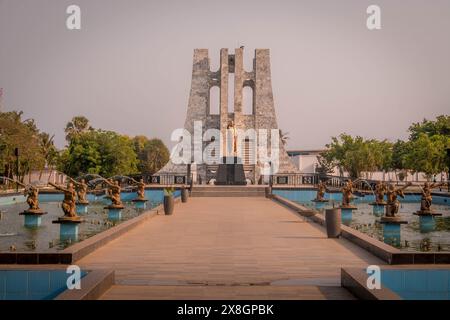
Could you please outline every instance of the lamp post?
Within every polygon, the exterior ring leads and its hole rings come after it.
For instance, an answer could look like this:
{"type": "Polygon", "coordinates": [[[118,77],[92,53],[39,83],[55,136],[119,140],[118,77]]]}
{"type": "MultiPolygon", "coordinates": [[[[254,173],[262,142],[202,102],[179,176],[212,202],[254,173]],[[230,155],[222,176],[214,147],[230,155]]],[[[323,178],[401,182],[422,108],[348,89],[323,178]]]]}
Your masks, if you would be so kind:
{"type": "MultiPolygon", "coordinates": [[[[14,152],[16,159],[16,179],[19,180],[19,148],[16,147],[14,151],[14,152]]],[[[18,192],[19,185],[16,182],[16,192],[18,192]]]]}

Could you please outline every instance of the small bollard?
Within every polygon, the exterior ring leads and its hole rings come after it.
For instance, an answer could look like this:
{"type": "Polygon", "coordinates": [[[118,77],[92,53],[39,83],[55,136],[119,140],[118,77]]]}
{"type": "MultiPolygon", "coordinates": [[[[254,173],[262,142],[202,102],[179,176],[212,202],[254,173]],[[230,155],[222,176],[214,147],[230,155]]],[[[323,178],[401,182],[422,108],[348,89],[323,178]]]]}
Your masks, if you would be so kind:
{"type": "Polygon", "coordinates": [[[181,197],[182,203],[186,203],[188,201],[189,193],[188,195],[188,190],[186,188],[182,188],[181,193],[181,197]]]}
{"type": "Polygon", "coordinates": [[[326,209],[325,216],[326,227],[327,233],[328,238],[338,238],[341,234],[341,210],[338,208],[335,208],[331,209],[326,209]]]}
{"type": "Polygon", "coordinates": [[[272,187],[268,186],[270,187],[265,187],[265,197],[267,198],[271,198],[272,196],[272,187]]]}

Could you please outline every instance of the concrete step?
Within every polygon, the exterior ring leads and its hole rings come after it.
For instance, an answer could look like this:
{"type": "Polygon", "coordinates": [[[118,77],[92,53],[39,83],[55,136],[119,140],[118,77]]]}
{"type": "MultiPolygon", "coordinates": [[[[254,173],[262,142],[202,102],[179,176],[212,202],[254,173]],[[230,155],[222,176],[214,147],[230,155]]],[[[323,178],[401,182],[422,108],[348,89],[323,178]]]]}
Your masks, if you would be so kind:
{"type": "Polygon", "coordinates": [[[206,186],[202,185],[198,186],[199,185],[194,185],[192,190],[205,191],[245,191],[260,190],[264,191],[266,187],[264,186],[231,186],[226,185],[222,186],[206,186]]]}
{"type": "Polygon", "coordinates": [[[191,197],[263,197],[265,196],[265,192],[246,192],[224,191],[194,191],[191,193],[191,197]]]}
{"type": "Polygon", "coordinates": [[[191,193],[191,197],[265,197],[265,187],[258,187],[236,186],[197,186],[199,187],[194,187],[191,193]]]}

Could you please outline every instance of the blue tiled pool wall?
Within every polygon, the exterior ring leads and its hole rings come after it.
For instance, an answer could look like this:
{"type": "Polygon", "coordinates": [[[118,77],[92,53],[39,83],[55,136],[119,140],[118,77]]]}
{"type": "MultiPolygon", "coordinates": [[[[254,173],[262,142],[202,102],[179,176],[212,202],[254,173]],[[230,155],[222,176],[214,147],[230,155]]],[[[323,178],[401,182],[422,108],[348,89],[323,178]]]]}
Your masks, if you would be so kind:
{"type": "MultiPolygon", "coordinates": [[[[0,300],[49,300],[54,298],[67,289],[67,280],[70,275],[64,270],[0,270],[0,300]]],[[[84,277],[88,272],[82,271],[80,276],[84,277]]]]}
{"type": "Polygon", "coordinates": [[[408,300],[450,300],[450,270],[381,270],[381,282],[383,286],[388,288],[397,294],[402,298],[408,300]]]}
{"type": "Polygon", "coordinates": [[[15,194],[13,195],[9,195],[5,196],[5,195],[0,196],[0,206],[3,205],[9,205],[17,203],[22,203],[26,201],[26,197],[22,194],[15,194]]]}
{"type": "MultiPolygon", "coordinates": [[[[151,200],[152,204],[156,205],[163,202],[164,195],[164,191],[159,189],[153,190],[155,189],[150,189],[145,191],[146,198],[151,200]]],[[[39,196],[39,202],[60,202],[64,199],[64,195],[60,193],[48,193],[50,194],[41,193],[39,196]]],[[[130,202],[131,200],[135,199],[137,195],[136,192],[121,192],[121,197],[122,201],[126,202],[130,202]]],[[[92,202],[99,201],[104,201],[106,195],[100,195],[88,194],[87,197],[88,201],[92,202]]],[[[181,196],[181,190],[175,190],[174,193],[174,197],[178,197],[181,196]]]]}
{"type": "MultiPolygon", "coordinates": [[[[300,190],[296,190],[274,189],[273,192],[275,194],[283,197],[289,200],[302,203],[307,203],[316,198],[317,191],[312,189],[300,190]]],[[[361,196],[356,196],[353,202],[356,203],[367,203],[374,202],[375,198],[373,194],[361,196]]],[[[437,204],[450,205],[450,198],[445,196],[433,195],[433,204],[437,204]]],[[[335,193],[326,193],[324,198],[335,202],[342,202],[342,195],[339,191],[335,193]]],[[[399,198],[401,202],[420,202],[421,196],[418,194],[406,194],[404,199],[399,198]]]]}

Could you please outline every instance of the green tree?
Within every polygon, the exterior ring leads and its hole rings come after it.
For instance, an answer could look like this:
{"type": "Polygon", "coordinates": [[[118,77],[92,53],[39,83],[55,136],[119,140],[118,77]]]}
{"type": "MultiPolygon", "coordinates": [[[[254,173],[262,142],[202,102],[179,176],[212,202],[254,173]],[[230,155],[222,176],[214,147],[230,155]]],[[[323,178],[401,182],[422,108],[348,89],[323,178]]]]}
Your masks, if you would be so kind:
{"type": "Polygon", "coordinates": [[[93,129],[90,125],[89,121],[86,117],[82,116],[76,116],[71,119],[72,120],[67,123],[65,128],[66,138],[67,142],[71,143],[70,142],[72,139],[80,134],[93,129]]]}
{"type": "Polygon", "coordinates": [[[142,173],[150,174],[154,174],[164,166],[169,160],[170,154],[168,149],[162,141],[162,140],[154,138],[147,141],[145,144],[141,159],[140,160],[140,167],[142,173]]]}
{"type": "Polygon", "coordinates": [[[16,158],[14,152],[15,148],[18,148],[20,153],[19,174],[19,180],[23,181],[24,176],[32,170],[39,170],[43,168],[45,164],[45,159],[40,144],[40,133],[33,119],[22,120],[22,111],[14,111],[10,112],[0,112],[0,168],[4,168],[4,174],[12,179],[17,169],[16,158]]]}
{"type": "Polygon", "coordinates": [[[436,118],[436,120],[432,121],[425,119],[421,122],[412,124],[409,128],[410,140],[414,140],[418,139],[421,134],[425,134],[430,137],[436,135],[441,135],[445,136],[450,137],[450,116],[446,115],[441,115],[436,118]]]}
{"type": "Polygon", "coordinates": [[[408,151],[404,157],[405,166],[415,172],[422,172],[426,174],[428,179],[432,179],[432,176],[448,170],[446,162],[446,154],[445,150],[450,146],[450,138],[443,135],[433,135],[431,137],[424,133],[420,133],[417,138],[409,142],[410,145],[408,151]]]}
{"type": "Polygon", "coordinates": [[[351,178],[356,178],[360,177],[362,171],[366,171],[369,164],[368,151],[363,138],[358,136],[354,138],[351,136],[346,134],[342,134],[338,137],[333,137],[331,143],[327,145],[328,150],[324,152],[325,158],[334,161],[339,169],[341,176],[344,172],[348,172],[351,178]]]}
{"type": "Polygon", "coordinates": [[[380,141],[374,139],[366,140],[359,136],[355,137],[346,134],[342,134],[338,137],[333,137],[331,143],[327,145],[327,150],[322,155],[323,159],[329,166],[334,165],[338,167],[341,174],[348,172],[350,177],[354,179],[361,177],[363,171],[368,173],[376,171],[389,171],[392,166],[392,144],[386,140],[380,141]]]}
{"type": "MultiPolygon", "coordinates": [[[[56,163],[58,155],[58,151],[54,145],[54,135],[50,136],[48,133],[42,132],[39,135],[39,142],[41,150],[41,152],[44,158],[45,162],[45,167],[52,167],[57,164],[56,163]]],[[[41,180],[43,171],[43,167],[40,172],[39,179],[40,180],[41,180]]]]}
{"type": "Polygon", "coordinates": [[[335,164],[333,160],[326,157],[326,154],[321,154],[317,156],[318,165],[316,171],[322,179],[323,179],[334,171],[335,164]]]}
{"type": "Polygon", "coordinates": [[[132,140],[129,137],[121,135],[111,131],[95,130],[91,130],[79,133],[73,136],[69,146],[61,155],[61,167],[62,171],[70,176],[78,176],[82,174],[99,174],[107,177],[117,175],[122,175],[133,174],[137,172],[137,159],[132,140]]]}

